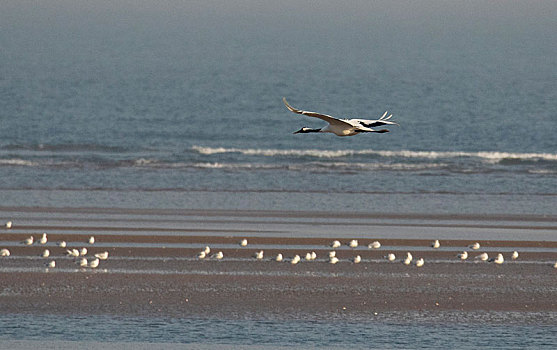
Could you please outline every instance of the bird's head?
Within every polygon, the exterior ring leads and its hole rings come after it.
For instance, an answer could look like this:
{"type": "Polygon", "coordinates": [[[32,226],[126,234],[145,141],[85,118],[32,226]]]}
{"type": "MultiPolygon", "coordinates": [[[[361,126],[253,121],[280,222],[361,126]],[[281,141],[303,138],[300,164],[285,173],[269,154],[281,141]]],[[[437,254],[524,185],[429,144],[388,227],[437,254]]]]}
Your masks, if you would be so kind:
{"type": "Polygon", "coordinates": [[[294,133],[294,134],[303,133],[319,132],[322,129],[313,129],[306,127],[304,127],[299,130],[295,132],[294,133]]]}

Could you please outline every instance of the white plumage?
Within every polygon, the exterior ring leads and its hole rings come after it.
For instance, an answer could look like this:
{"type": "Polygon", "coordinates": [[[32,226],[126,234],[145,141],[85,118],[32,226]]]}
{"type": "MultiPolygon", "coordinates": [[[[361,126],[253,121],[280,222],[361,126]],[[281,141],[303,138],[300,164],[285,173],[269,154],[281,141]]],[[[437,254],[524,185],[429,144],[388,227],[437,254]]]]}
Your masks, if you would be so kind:
{"type": "Polygon", "coordinates": [[[461,259],[462,260],[466,260],[468,257],[468,253],[467,251],[463,251],[463,252],[457,255],[457,257],[461,259]]]}
{"type": "Polygon", "coordinates": [[[440,247],[440,243],[439,240],[435,240],[432,244],[431,246],[436,249],[440,247]]]}
{"type": "Polygon", "coordinates": [[[337,240],[334,240],[331,244],[330,246],[334,249],[335,248],[339,248],[341,246],[341,242],[337,240]]]}
{"type": "Polygon", "coordinates": [[[0,256],[3,257],[7,257],[11,255],[9,254],[11,254],[9,250],[5,248],[4,248],[0,250],[0,256]]]}
{"type": "Polygon", "coordinates": [[[485,252],[475,257],[475,259],[478,259],[482,261],[487,261],[489,258],[488,253],[485,253],[485,252]]]}
{"type": "Polygon", "coordinates": [[[375,120],[361,119],[340,119],[324,114],[296,109],[289,105],[285,98],[283,98],[283,102],[289,110],[295,113],[323,120],[330,124],[320,129],[303,128],[295,132],[296,133],[325,132],[332,133],[338,136],[352,136],[361,133],[384,133],[390,131],[386,129],[376,130],[372,127],[387,125],[398,125],[397,123],[389,120],[392,116],[392,114],[388,116],[386,111],[381,118],[375,120]]]}
{"type": "Polygon", "coordinates": [[[416,262],[416,266],[418,267],[422,267],[424,264],[424,259],[422,258],[418,259],[416,262]]]}
{"type": "Polygon", "coordinates": [[[373,249],[379,249],[381,247],[381,243],[377,241],[375,241],[371,243],[368,246],[368,248],[373,249]]]}

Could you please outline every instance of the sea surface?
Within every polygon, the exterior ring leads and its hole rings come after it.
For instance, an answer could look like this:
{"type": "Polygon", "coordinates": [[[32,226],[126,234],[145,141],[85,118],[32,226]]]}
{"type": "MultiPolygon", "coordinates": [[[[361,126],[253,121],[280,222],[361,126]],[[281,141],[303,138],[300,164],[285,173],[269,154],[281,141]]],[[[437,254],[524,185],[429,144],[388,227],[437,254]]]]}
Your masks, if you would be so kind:
{"type": "MultiPolygon", "coordinates": [[[[387,1],[260,2],[247,0],[190,2],[174,1],[69,1],[25,2],[10,0],[0,2],[0,207],[82,207],[170,209],[244,209],[350,211],[385,213],[555,215],[557,206],[557,7],[556,1],[504,2],[426,0],[407,3],[387,1]],[[378,119],[387,109],[399,126],[389,127],[390,133],[339,137],[329,134],[292,134],[303,126],[322,127],[323,121],[290,113],[281,102],[283,96],[295,107],[340,117],[378,119]]],[[[399,333],[400,345],[380,336],[378,347],[437,346],[426,339],[430,334],[443,348],[454,339],[443,328],[414,325],[399,333]]],[[[487,332],[490,346],[506,341],[508,346],[541,348],[543,343],[524,344],[519,332],[505,326],[462,328],[457,329],[460,338],[487,332]]],[[[338,328],[325,322],[284,343],[306,346],[337,346],[335,341],[310,340],[309,334],[324,334],[338,328]]],[[[135,328],[145,326],[136,320],[100,320],[115,323],[125,336],[114,338],[123,341],[139,340],[135,328]]],[[[182,325],[161,321],[169,328],[162,342],[183,342],[182,325]]],[[[365,348],[380,333],[400,329],[385,322],[361,341],[351,343],[365,348]]],[[[257,331],[262,338],[289,334],[278,325],[259,325],[257,331]]],[[[3,316],[0,338],[33,340],[35,336],[6,335],[9,316],[3,316]]],[[[51,320],[13,316],[16,324],[51,320]]],[[[81,319],[68,327],[88,328],[81,319]]],[[[527,333],[544,332],[544,328],[531,328],[527,333]]],[[[213,343],[206,338],[197,338],[196,342],[213,343]]],[[[50,340],[68,339],[51,334],[50,340]]],[[[255,337],[246,344],[260,344],[255,337]]]]}

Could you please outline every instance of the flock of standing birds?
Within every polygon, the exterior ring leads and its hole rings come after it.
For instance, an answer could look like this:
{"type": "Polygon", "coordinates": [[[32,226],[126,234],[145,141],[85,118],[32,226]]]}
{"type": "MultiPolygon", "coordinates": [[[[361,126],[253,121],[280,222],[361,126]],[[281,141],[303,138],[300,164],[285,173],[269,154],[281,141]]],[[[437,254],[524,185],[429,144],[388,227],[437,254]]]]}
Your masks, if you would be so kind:
{"type": "MultiPolygon", "coordinates": [[[[107,260],[109,255],[108,251],[94,254],[91,256],[87,256],[89,250],[85,247],[77,248],[68,248],[66,241],[57,242],[58,247],[66,249],[66,256],[73,258],[75,263],[82,268],[89,268],[94,269],[98,267],[101,260],[107,260]]],[[[46,245],[48,241],[48,237],[46,233],[43,233],[37,240],[32,235],[23,240],[22,244],[29,246],[36,244],[41,245],[46,245]]],[[[53,260],[49,249],[44,249],[40,255],[42,258],[49,259],[48,263],[46,265],[47,268],[56,268],[56,260],[53,260]]],[[[6,248],[2,248],[0,251],[0,257],[7,257],[11,255],[11,252],[6,248]]],[[[92,246],[95,242],[95,236],[90,236],[87,243],[92,246]]],[[[12,221],[7,221],[5,225],[6,229],[11,229],[13,224],[12,221]]]]}
{"type": "MultiPolygon", "coordinates": [[[[87,247],[75,248],[69,248],[64,240],[57,243],[58,247],[66,249],[66,256],[74,258],[74,262],[82,268],[89,268],[94,269],[98,267],[101,260],[107,260],[109,255],[108,251],[94,254],[93,257],[87,257],[88,251],[87,247]]],[[[503,264],[505,260],[502,253],[498,253],[495,258],[490,258],[486,251],[474,257],[475,260],[490,262],[497,264],[503,264]]],[[[224,253],[219,251],[211,255],[211,248],[207,245],[203,250],[198,253],[197,258],[202,259],[210,258],[220,260],[224,258],[224,253]]],[[[329,246],[334,250],[328,251],[328,262],[331,264],[337,264],[340,260],[336,255],[336,249],[341,247],[342,243],[338,240],[334,240],[329,246]]],[[[415,267],[421,267],[426,263],[422,257],[415,260],[411,252],[407,252],[405,257],[401,260],[404,265],[411,265],[414,260],[415,267]]],[[[30,236],[21,243],[28,246],[35,244],[45,245],[48,241],[47,233],[43,233],[39,239],[30,236]]],[[[289,261],[293,266],[302,261],[301,256],[297,254],[289,260],[284,258],[283,254],[279,253],[272,259],[278,262],[289,261]]],[[[316,251],[306,252],[305,261],[313,261],[317,259],[316,251]]],[[[459,260],[468,260],[470,253],[466,250],[456,255],[459,260]]],[[[264,250],[259,250],[254,253],[254,258],[257,260],[264,260],[264,250]]],[[[368,245],[368,249],[377,249],[381,248],[381,243],[377,240],[368,245]]],[[[0,257],[7,257],[11,255],[10,251],[6,247],[0,250],[0,257]]],[[[359,246],[358,240],[352,239],[346,245],[354,249],[359,246]]],[[[389,261],[393,262],[397,259],[395,253],[388,253],[384,258],[389,261]]],[[[477,251],[482,247],[478,241],[468,246],[468,248],[477,251]]],[[[357,264],[363,260],[360,255],[357,255],[351,259],[351,263],[357,264]]],[[[50,258],[50,253],[49,249],[44,249],[40,256],[46,259],[50,258]]],[[[431,248],[438,249],[441,245],[439,240],[436,240],[431,243],[431,248]]],[[[47,264],[47,268],[56,268],[56,260],[50,260],[47,264]]],[[[244,238],[238,243],[242,247],[248,246],[248,240],[244,238]]],[[[519,255],[518,251],[513,251],[511,255],[512,260],[518,259],[519,255]]],[[[95,236],[90,236],[87,243],[92,246],[95,242],[95,236]]],[[[12,229],[12,221],[8,221],[4,226],[8,229],[12,229]]],[[[557,261],[552,267],[557,268],[557,261]]]]}
{"type": "MultiPolygon", "coordinates": [[[[492,262],[496,264],[503,264],[505,260],[502,253],[498,253],[496,257],[490,259],[488,253],[484,252],[474,257],[475,260],[492,262]]],[[[340,261],[336,254],[336,248],[340,248],[342,244],[339,240],[335,240],[329,245],[333,249],[328,254],[328,262],[331,264],[336,264],[340,261]]],[[[222,251],[219,251],[213,255],[209,255],[211,251],[211,247],[207,246],[197,255],[199,259],[213,258],[219,260],[223,259],[224,255],[222,251]]],[[[424,258],[414,259],[411,252],[407,252],[405,257],[401,260],[404,265],[411,265],[414,260],[415,267],[422,267],[425,263],[424,258]]],[[[305,254],[305,261],[313,261],[317,259],[317,255],[314,250],[305,254]]],[[[301,255],[296,254],[289,260],[291,264],[295,265],[302,261],[301,255]]],[[[253,257],[257,260],[264,260],[264,250],[259,250],[254,253],[253,257]]],[[[379,249],[382,244],[378,241],[374,241],[368,245],[368,249],[379,249]]],[[[469,257],[469,251],[463,251],[456,256],[461,260],[467,260],[469,257]]],[[[354,239],[348,242],[347,246],[354,249],[359,246],[358,240],[354,239]]],[[[388,253],[384,258],[392,262],[397,260],[395,253],[388,253]]],[[[287,261],[284,257],[282,253],[278,253],[273,260],[280,262],[287,261]]],[[[467,247],[473,250],[479,250],[481,246],[479,242],[475,242],[467,247]]],[[[359,254],[349,260],[355,264],[361,263],[362,259],[359,254]]],[[[440,248],[441,245],[439,240],[436,240],[431,243],[431,247],[435,249],[440,248]]],[[[513,251],[511,255],[512,260],[518,259],[519,255],[518,251],[513,251]]],[[[239,243],[240,246],[245,247],[248,245],[247,239],[242,239],[239,243]]],[[[553,266],[557,269],[557,261],[553,266]]]]}

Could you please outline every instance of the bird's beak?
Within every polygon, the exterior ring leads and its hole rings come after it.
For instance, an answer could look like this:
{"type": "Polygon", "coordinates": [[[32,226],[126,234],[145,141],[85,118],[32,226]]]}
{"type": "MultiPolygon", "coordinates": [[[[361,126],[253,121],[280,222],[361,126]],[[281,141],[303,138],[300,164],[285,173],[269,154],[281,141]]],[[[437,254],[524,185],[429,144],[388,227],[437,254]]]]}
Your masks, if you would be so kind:
{"type": "Polygon", "coordinates": [[[298,130],[298,131],[293,132],[293,134],[301,133],[299,132],[302,130],[298,130]]]}

